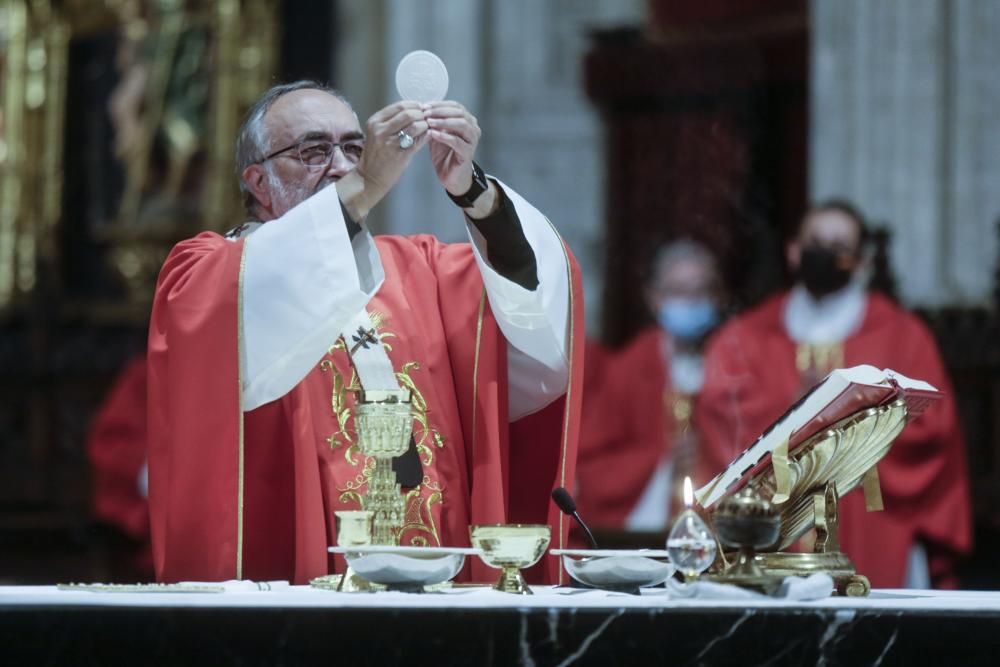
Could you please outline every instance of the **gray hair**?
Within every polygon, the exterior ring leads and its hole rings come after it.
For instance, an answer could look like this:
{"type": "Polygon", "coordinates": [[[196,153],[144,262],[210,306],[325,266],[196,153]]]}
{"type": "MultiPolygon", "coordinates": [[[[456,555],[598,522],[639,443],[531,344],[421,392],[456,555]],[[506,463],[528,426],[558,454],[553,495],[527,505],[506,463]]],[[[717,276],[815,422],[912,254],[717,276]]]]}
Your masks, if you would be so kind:
{"type": "Polygon", "coordinates": [[[300,80],[294,82],[276,85],[269,89],[250,107],[237,135],[235,154],[235,168],[245,209],[250,216],[254,215],[257,204],[256,198],[243,181],[242,174],[247,167],[263,160],[267,153],[269,139],[263,119],[267,112],[275,102],[286,94],[299,90],[317,90],[328,93],[342,102],[349,108],[354,109],[341,92],[325,84],[312,80],[300,80]]]}
{"type": "Polygon", "coordinates": [[[651,284],[664,271],[677,262],[685,260],[693,260],[699,262],[704,266],[709,269],[713,276],[713,281],[717,287],[720,279],[717,261],[714,254],[702,243],[688,238],[683,238],[668,243],[660,247],[655,254],[652,262],[649,267],[647,279],[647,284],[651,284]]]}

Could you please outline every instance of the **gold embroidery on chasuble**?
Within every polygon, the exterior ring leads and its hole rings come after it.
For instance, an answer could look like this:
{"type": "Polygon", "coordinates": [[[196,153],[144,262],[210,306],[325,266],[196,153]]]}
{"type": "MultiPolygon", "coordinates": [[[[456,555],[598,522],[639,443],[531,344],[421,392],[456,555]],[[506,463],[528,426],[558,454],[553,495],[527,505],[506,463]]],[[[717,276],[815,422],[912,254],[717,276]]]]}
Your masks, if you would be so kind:
{"type": "Polygon", "coordinates": [[[809,390],[831,372],[836,369],[844,367],[844,349],[842,343],[819,344],[802,343],[796,347],[795,355],[796,366],[803,391],[809,390]]]}
{"type": "MultiPolygon", "coordinates": [[[[441,546],[440,529],[435,518],[434,506],[445,503],[445,489],[438,478],[434,467],[435,449],[443,449],[447,440],[432,424],[427,416],[432,412],[414,377],[421,368],[418,361],[404,362],[394,373],[401,387],[411,392],[411,410],[413,418],[412,436],[423,470],[422,482],[417,486],[405,491],[405,514],[400,543],[412,546],[441,546]]],[[[374,469],[374,458],[361,456],[354,424],[353,408],[361,388],[356,372],[347,357],[347,345],[341,336],[328,351],[329,356],[320,362],[320,369],[331,376],[331,408],[336,429],[325,440],[331,451],[343,448],[343,463],[338,468],[346,468],[354,474],[339,475],[336,484],[339,502],[346,506],[361,509],[362,499],[374,469]],[[336,362],[339,358],[341,367],[350,368],[350,377],[345,379],[336,362]]],[[[383,328],[387,321],[386,315],[373,310],[369,315],[381,343],[388,353],[392,351],[393,339],[399,339],[396,334],[383,328]]]]}
{"type": "Polygon", "coordinates": [[[667,414],[667,423],[673,422],[673,429],[665,431],[665,446],[672,447],[670,481],[671,496],[668,500],[667,516],[672,517],[677,514],[676,509],[683,506],[683,480],[685,476],[693,476],[697,451],[697,437],[692,428],[692,421],[694,406],[694,395],[667,388],[663,393],[663,406],[667,414]]]}

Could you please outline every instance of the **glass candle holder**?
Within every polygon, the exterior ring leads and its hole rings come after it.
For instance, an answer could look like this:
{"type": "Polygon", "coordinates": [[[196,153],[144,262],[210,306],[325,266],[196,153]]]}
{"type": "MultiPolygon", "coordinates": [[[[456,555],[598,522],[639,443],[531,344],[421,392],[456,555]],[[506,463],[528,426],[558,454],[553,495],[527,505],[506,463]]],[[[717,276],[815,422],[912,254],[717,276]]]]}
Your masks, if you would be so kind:
{"type": "Polygon", "coordinates": [[[670,557],[675,566],[684,576],[689,583],[714,563],[717,552],[716,541],[711,530],[702,518],[691,509],[687,509],[679,516],[669,534],[666,545],[670,557]]]}

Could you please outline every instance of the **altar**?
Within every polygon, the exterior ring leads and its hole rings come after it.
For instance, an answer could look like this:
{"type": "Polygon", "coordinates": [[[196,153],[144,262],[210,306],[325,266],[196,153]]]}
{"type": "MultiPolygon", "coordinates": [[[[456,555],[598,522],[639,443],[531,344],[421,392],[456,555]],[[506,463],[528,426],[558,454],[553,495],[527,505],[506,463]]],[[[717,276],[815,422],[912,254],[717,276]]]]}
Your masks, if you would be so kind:
{"type": "Polygon", "coordinates": [[[216,592],[95,592],[43,586],[0,587],[0,632],[6,664],[183,664],[187,665],[370,664],[532,664],[536,665],[631,664],[849,665],[902,664],[958,665],[996,664],[1000,640],[1000,592],[873,590],[868,598],[833,597],[810,602],[672,599],[664,588],[643,589],[641,596],[564,587],[534,587],[535,595],[510,595],[482,587],[456,587],[437,593],[340,593],[303,586],[262,585],[241,582],[216,592]]]}

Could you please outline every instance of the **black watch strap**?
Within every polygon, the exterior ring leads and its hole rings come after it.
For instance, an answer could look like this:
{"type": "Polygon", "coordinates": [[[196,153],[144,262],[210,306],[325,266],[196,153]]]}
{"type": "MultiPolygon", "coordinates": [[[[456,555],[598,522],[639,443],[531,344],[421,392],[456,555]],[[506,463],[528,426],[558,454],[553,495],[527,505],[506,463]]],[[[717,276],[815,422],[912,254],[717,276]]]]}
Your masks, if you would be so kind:
{"type": "Polygon", "coordinates": [[[472,208],[480,195],[488,189],[488,183],[485,174],[479,165],[473,161],[472,164],[473,169],[472,182],[468,190],[461,195],[456,196],[446,190],[446,192],[453,202],[462,208],[472,208]]]}

